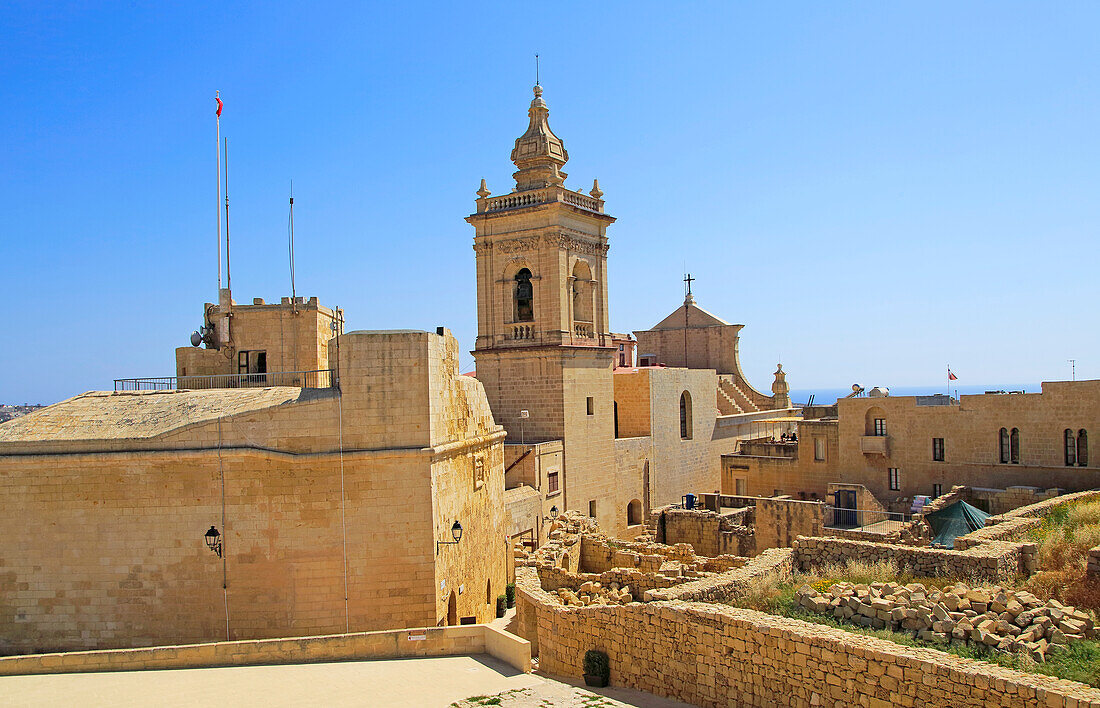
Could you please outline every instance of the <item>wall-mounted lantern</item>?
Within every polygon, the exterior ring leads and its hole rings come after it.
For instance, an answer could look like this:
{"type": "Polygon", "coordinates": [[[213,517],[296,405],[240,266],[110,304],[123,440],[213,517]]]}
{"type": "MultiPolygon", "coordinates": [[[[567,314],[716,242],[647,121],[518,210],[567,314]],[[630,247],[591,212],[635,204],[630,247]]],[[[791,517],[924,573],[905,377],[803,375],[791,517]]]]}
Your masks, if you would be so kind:
{"type": "Polygon", "coordinates": [[[220,559],[222,556],[222,546],[221,535],[213,524],[204,536],[205,542],[208,548],[215,553],[220,559]]]}
{"type": "Polygon", "coordinates": [[[556,505],[552,505],[550,509],[550,516],[544,517],[544,521],[552,521],[556,519],[559,514],[559,511],[556,505]]]}
{"type": "Polygon", "coordinates": [[[440,545],[451,545],[458,544],[461,539],[463,532],[463,528],[459,521],[456,520],[452,526],[451,530],[453,541],[437,541],[437,553],[440,545]]]}

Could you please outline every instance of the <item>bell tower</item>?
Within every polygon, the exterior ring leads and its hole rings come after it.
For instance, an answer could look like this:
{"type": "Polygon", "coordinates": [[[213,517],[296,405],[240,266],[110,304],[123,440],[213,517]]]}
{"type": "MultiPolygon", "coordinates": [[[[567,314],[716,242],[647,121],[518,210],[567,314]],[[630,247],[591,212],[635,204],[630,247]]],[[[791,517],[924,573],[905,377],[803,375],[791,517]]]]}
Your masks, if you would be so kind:
{"type": "Polygon", "coordinates": [[[492,197],[484,179],[477,193],[476,211],[465,219],[475,228],[473,248],[476,254],[478,333],[474,353],[478,378],[484,384],[495,419],[509,432],[509,444],[520,443],[520,411],[529,412],[522,420],[526,443],[562,439],[566,449],[566,465],[570,471],[565,492],[569,508],[588,510],[589,499],[575,499],[571,491],[583,491],[581,456],[614,469],[612,376],[613,348],[609,329],[606,228],[616,220],[604,212],[603,194],[596,180],[588,194],[567,188],[563,168],[569,157],[563,141],[551,131],[542,86],[536,85],[528,112],[529,124],[511,152],[516,186],[508,193],[492,197]]]}

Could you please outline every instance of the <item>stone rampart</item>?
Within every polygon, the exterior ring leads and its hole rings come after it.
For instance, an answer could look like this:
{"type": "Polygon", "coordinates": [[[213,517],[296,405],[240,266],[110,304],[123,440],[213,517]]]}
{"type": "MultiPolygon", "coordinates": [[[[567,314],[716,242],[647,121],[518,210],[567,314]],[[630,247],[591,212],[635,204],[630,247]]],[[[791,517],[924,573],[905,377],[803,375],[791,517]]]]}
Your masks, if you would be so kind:
{"type": "Polygon", "coordinates": [[[789,706],[854,705],[884,708],[891,706],[950,706],[957,708],[997,706],[1100,706],[1100,691],[1076,682],[1004,668],[926,648],[911,647],[834,628],[745,609],[694,602],[666,602],[590,607],[564,607],[551,595],[541,589],[533,569],[521,568],[517,574],[517,617],[520,630],[537,648],[542,672],[580,678],[585,650],[598,649],[608,653],[611,685],[631,687],[700,706],[789,706]]]}

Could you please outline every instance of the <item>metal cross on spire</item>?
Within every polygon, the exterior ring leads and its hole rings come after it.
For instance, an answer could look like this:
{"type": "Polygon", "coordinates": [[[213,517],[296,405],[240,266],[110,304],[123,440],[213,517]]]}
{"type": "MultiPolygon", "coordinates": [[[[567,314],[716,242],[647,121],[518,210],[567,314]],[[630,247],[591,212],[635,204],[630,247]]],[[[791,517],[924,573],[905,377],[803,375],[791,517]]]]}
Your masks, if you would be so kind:
{"type": "Polygon", "coordinates": [[[539,74],[539,54],[537,53],[535,54],[536,64],[536,86],[540,85],[539,74]]]}
{"type": "Polygon", "coordinates": [[[691,296],[692,294],[692,288],[691,283],[695,280],[689,272],[684,278],[684,282],[686,283],[686,295],[691,296]]]}

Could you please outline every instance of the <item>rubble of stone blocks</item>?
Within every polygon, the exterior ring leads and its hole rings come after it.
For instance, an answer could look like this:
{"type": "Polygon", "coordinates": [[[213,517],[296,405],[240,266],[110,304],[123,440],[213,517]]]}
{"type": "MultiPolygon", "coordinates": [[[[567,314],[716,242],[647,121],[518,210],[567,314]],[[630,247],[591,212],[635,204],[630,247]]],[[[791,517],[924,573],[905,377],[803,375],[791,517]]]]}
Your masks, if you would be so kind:
{"type": "Polygon", "coordinates": [[[556,589],[557,594],[563,605],[570,606],[611,605],[626,605],[634,600],[629,586],[621,586],[614,582],[605,587],[599,581],[589,581],[581,584],[576,591],[564,587],[556,589]]]}
{"type": "Polygon", "coordinates": [[[1071,641],[1095,637],[1098,633],[1093,620],[1088,613],[1052,600],[1044,603],[1029,592],[998,587],[988,588],[971,588],[961,583],[940,590],[920,584],[873,583],[868,585],[839,582],[820,592],[809,585],[803,585],[796,594],[799,605],[813,612],[832,615],[838,619],[867,627],[912,632],[918,639],[944,644],[951,642],[991,647],[1004,652],[1025,653],[1038,663],[1044,661],[1048,651],[1071,641]]]}

